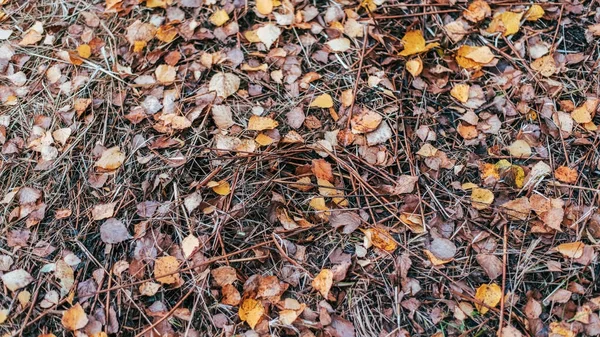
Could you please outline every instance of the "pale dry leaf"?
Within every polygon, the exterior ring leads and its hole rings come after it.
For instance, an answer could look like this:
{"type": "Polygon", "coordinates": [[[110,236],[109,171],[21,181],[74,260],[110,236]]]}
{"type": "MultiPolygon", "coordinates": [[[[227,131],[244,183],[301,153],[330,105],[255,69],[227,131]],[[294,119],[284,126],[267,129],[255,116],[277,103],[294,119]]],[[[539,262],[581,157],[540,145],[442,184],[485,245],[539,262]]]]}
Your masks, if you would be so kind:
{"type": "Polygon", "coordinates": [[[198,238],[192,234],[190,234],[182,240],[181,247],[185,258],[189,258],[199,247],[200,246],[200,242],[198,238]]]}
{"type": "Polygon", "coordinates": [[[350,47],[350,40],[342,37],[343,38],[339,38],[331,40],[325,43],[333,52],[343,52],[347,51],[350,47]]]}
{"type": "Polygon", "coordinates": [[[100,228],[101,239],[104,243],[111,244],[116,244],[133,238],[129,233],[125,225],[121,221],[114,218],[110,218],[104,222],[100,228]]]}
{"type": "Polygon", "coordinates": [[[31,283],[34,279],[26,270],[22,269],[17,269],[10,272],[3,274],[1,278],[4,284],[9,290],[14,291],[18,290],[25,287],[31,283]]]}
{"type": "Polygon", "coordinates": [[[20,46],[28,46],[36,44],[42,40],[43,35],[44,31],[43,26],[43,22],[37,21],[28,29],[27,29],[23,35],[22,39],[19,43],[20,46]]]}
{"type": "Polygon", "coordinates": [[[95,164],[95,166],[99,171],[104,172],[108,172],[113,171],[119,168],[124,162],[126,157],[124,153],[120,149],[117,145],[108,149],[103,152],[101,156],[95,164]]]}
{"type": "Polygon", "coordinates": [[[148,281],[150,282],[145,282],[140,285],[139,290],[140,294],[143,296],[153,296],[157,293],[161,286],[159,283],[152,282],[148,281]]]}
{"type": "Polygon", "coordinates": [[[109,218],[113,216],[115,207],[117,204],[117,202],[113,202],[111,203],[101,204],[95,205],[93,209],[92,210],[92,219],[95,220],[101,220],[109,218]]]}
{"type": "Polygon", "coordinates": [[[269,23],[261,27],[256,30],[256,34],[258,38],[266,47],[269,50],[275,41],[277,41],[281,33],[281,29],[272,23],[269,23]]]}
{"type": "Polygon", "coordinates": [[[214,74],[209,83],[209,90],[215,91],[217,95],[223,98],[226,98],[236,93],[239,88],[240,84],[240,79],[237,75],[230,73],[224,73],[221,72],[214,74]]]}
{"type": "Polygon", "coordinates": [[[410,60],[406,62],[406,69],[409,73],[415,77],[419,76],[421,73],[423,69],[423,63],[421,59],[420,58],[416,58],[410,60]]]}

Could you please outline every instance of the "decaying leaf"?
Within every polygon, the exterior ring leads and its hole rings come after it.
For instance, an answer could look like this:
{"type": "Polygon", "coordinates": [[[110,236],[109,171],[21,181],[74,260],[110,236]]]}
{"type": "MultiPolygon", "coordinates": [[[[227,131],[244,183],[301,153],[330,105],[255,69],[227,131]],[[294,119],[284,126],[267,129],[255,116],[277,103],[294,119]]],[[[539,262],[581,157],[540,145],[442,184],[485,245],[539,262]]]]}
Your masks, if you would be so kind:
{"type": "Polygon", "coordinates": [[[126,157],[124,153],[119,150],[121,149],[117,146],[108,149],[103,152],[101,156],[95,164],[97,169],[102,172],[108,172],[113,171],[119,168],[124,162],[126,157]]]}
{"type": "Polygon", "coordinates": [[[488,208],[494,200],[494,196],[491,190],[480,188],[473,188],[471,195],[471,203],[473,207],[480,210],[488,208]]]}
{"type": "Polygon", "coordinates": [[[166,284],[177,284],[180,280],[180,276],[178,272],[179,267],[179,263],[174,256],[164,256],[156,259],[154,266],[154,276],[159,283],[166,284]]]}
{"type": "Polygon", "coordinates": [[[209,85],[209,89],[216,92],[218,96],[226,98],[236,93],[239,88],[240,84],[240,78],[234,74],[230,73],[225,73],[219,72],[214,75],[211,79],[209,85]]]}

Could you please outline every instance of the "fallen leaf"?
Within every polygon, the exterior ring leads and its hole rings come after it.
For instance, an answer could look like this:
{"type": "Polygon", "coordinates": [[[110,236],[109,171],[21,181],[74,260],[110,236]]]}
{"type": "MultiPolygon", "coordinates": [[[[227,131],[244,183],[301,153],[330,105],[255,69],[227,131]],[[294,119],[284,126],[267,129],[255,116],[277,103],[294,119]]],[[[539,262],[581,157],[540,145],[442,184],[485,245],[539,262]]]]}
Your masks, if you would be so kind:
{"type": "Polygon", "coordinates": [[[267,50],[270,49],[273,43],[278,40],[278,39],[281,34],[281,29],[272,23],[269,23],[261,27],[256,30],[256,34],[259,40],[266,46],[267,50]]]}
{"type": "Polygon", "coordinates": [[[241,300],[241,296],[238,290],[233,285],[229,284],[225,284],[222,288],[221,291],[223,296],[221,300],[221,303],[227,305],[235,306],[239,305],[239,304],[241,300]]]}
{"type": "Polygon", "coordinates": [[[495,15],[492,21],[489,26],[487,31],[491,33],[502,32],[503,36],[507,36],[515,34],[519,31],[521,18],[523,17],[524,13],[517,13],[506,11],[495,15]]]}
{"type": "Polygon", "coordinates": [[[192,234],[190,234],[182,240],[181,247],[185,258],[189,258],[196,250],[200,245],[200,242],[198,238],[192,234]]]}
{"type": "Polygon", "coordinates": [[[218,285],[222,287],[227,284],[233,284],[237,279],[237,273],[235,269],[231,267],[227,266],[223,266],[212,270],[211,274],[218,285]]]}
{"type": "Polygon", "coordinates": [[[9,290],[14,291],[18,290],[25,287],[31,283],[34,279],[28,272],[23,269],[17,269],[2,275],[1,278],[4,284],[9,290]]]}
{"type": "Polygon", "coordinates": [[[100,228],[101,239],[104,243],[111,244],[116,244],[127,240],[133,238],[129,233],[125,225],[120,221],[114,218],[110,218],[104,222],[100,228]]]}
{"type": "Polygon", "coordinates": [[[214,181],[209,181],[211,182],[207,183],[207,187],[211,188],[213,191],[219,195],[225,196],[229,194],[231,190],[229,182],[225,181],[226,180],[222,180],[218,182],[214,181]]]}
{"type": "Polygon", "coordinates": [[[342,37],[343,38],[339,38],[333,39],[325,43],[333,52],[343,52],[347,51],[350,47],[350,40],[342,37]]]}
{"type": "Polygon", "coordinates": [[[536,21],[540,19],[544,16],[545,12],[542,6],[541,6],[537,4],[533,4],[528,10],[525,14],[525,17],[527,21],[536,21]]]}
{"type": "Polygon", "coordinates": [[[421,73],[423,69],[423,63],[421,59],[420,58],[416,58],[410,60],[406,62],[406,69],[409,73],[415,77],[419,76],[421,73]]]}
{"type": "Polygon", "coordinates": [[[581,242],[577,241],[578,242],[574,242],[561,244],[553,249],[557,251],[567,258],[571,258],[575,259],[580,258],[583,254],[585,245],[581,242]]]}
{"type": "Polygon", "coordinates": [[[219,9],[214,12],[209,18],[210,22],[214,25],[218,27],[222,26],[223,25],[230,19],[228,14],[225,10],[221,9],[219,9]]]}
{"type": "Polygon", "coordinates": [[[173,66],[165,64],[161,64],[156,68],[155,73],[156,78],[159,83],[164,85],[168,85],[172,84],[175,80],[176,74],[176,70],[173,66]]]}
{"type": "Polygon", "coordinates": [[[20,46],[28,46],[33,45],[42,40],[42,34],[44,33],[43,24],[42,22],[38,21],[36,21],[31,27],[24,32],[22,39],[19,43],[20,46]]]}
{"type": "Polygon", "coordinates": [[[90,57],[91,55],[91,47],[87,44],[82,44],[78,46],[77,50],[78,54],[81,58],[86,59],[90,57]]]}
{"type": "Polygon", "coordinates": [[[477,310],[483,315],[489,311],[489,307],[494,308],[500,301],[502,297],[502,291],[500,287],[494,283],[489,284],[484,284],[479,287],[476,291],[475,298],[487,306],[477,303],[475,303],[477,310]]]}
{"type": "Polygon", "coordinates": [[[460,102],[462,103],[466,103],[468,101],[469,97],[469,92],[470,86],[467,84],[456,84],[452,89],[450,93],[450,94],[460,102]]]}
{"type": "Polygon", "coordinates": [[[471,195],[471,202],[472,206],[476,209],[482,210],[487,208],[491,205],[494,200],[494,196],[491,190],[480,188],[473,188],[471,195]]]}
{"type": "Polygon", "coordinates": [[[532,209],[528,197],[521,197],[516,199],[508,201],[501,205],[503,211],[508,215],[510,219],[517,220],[527,220],[532,209]]]}
{"type": "Polygon", "coordinates": [[[600,101],[600,100],[593,98],[595,99],[588,99],[580,106],[576,108],[571,112],[571,116],[576,123],[583,124],[591,122],[600,101]]]}
{"type": "Polygon", "coordinates": [[[109,218],[113,216],[114,214],[114,209],[117,204],[117,202],[112,202],[114,203],[101,204],[95,205],[93,209],[92,210],[92,219],[95,220],[100,220],[109,218]]]}
{"type": "Polygon", "coordinates": [[[247,298],[242,303],[239,309],[238,313],[240,320],[245,321],[253,330],[260,321],[262,317],[265,312],[265,310],[261,302],[255,299],[247,298]]]}
{"type": "Polygon", "coordinates": [[[498,278],[503,272],[503,268],[502,263],[499,258],[494,255],[488,254],[477,254],[476,259],[478,263],[483,269],[491,280],[498,278]]]}
{"type": "Polygon", "coordinates": [[[458,50],[456,56],[456,60],[459,65],[460,66],[466,69],[477,69],[493,61],[495,56],[487,46],[478,47],[466,45],[462,45],[458,50]]]}
{"type": "Polygon", "coordinates": [[[507,148],[511,156],[519,158],[525,158],[530,157],[532,153],[530,145],[524,140],[516,140],[507,148]]]}
{"type": "Polygon", "coordinates": [[[368,133],[375,130],[379,126],[383,119],[381,115],[369,109],[363,108],[359,113],[352,116],[351,122],[352,132],[356,134],[368,133]]]}
{"type": "Polygon", "coordinates": [[[154,266],[154,276],[159,283],[166,284],[177,284],[180,280],[180,276],[178,272],[179,267],[179,263],[174,256],[164,256],[156,259],[154,266]]]}
{"type": "Polygon", "coordinates": [[[491,15],[491,9],[489,5],[484,1],[476,0],[469,5],[467,9],[463,13],[464,18],[472,22],[476,23],[491,15]]]}
{"type": "Polygon", "coordinates": [[[108,172],[113,171],[119,168],[124,162],[126,157],[124,153],[119,150],[121,149],[117,146],[108,149],[103,152],[101,156],[95,164],[95,167],[99,169],[100,172],[108,172]]]}
{"type": "Polygon", "coordinates": [[[333,107],[333,102],[332,97],[328,94],[322,94],[314,99],[310,104],[309,106],[312,107],[325,108],[329,108],[333,107]]]}
{"type": "Polygon", "coordinates": [[[67,330],[74,331],[84,328],[87,325],[88,321],[87,315],[79,303],[77,303],[67,310],[63,312],[62,320],[61,321],[63,325],[67,330]]]}
{"type": "Polygon", "coordinates": [[[365,248],[370,248],[368,247],[374,246],[385,251],[392,252],[396,250],[398,245],[388,231],[382,228],[377,227],[373,227],[363,231],[365,235],[364,244],[365,248]]]}
{"type": "Polygon", "coordinates": [[[404,56],[408,56],[424,52],[425,52],[440,45],[437,43],[431,43],[427,44],[420,30],[416,30],[407,32],[402,39],[404,50],[398,55],[404,56]]]}
{"type": "Polygon", "coordinates": [[[237,75],[230,73],[225,73],[219,72],[214,75],[211,79],[209,85],[209,90],[214,91],[218,94],[217,95],[223,98],[226,98],[236,93],[239,88],[240,84],[240,79],[237,75]]]}
{"type": "Polygon", "coordinates": [[[333,284],[333,272],[329,269],[323,269],[316,275],[311,284],[314,289],[320,292],[321,295],[326,299],[328,298],[329,292],[333,284]]]}
{"type": "Polygon", "coordinates": [[[258,131],[269,130],[276,128],[279,125],[278,122],[268,117],[262,117],[254,115],[252,115],[249,120],[248,123],[248,130],[254,131],[258,131]]]}
{"type": "Polygon", "coordinates": [[[530,65],[532,69],[540,73],[542,76],[549,77],[556,73],[557,69],[555,61],[553,55],[550,54],[539,58],[534,61],[530,65]]]}
{"type": "Polygon", "coordinates": [[[556,179],[562,182],[566,183],[575,184],[577,181],[578,175],[577,170],[575,170],[565,166],[560,166],[554,171],[554,175],[556,179]]]}
{"type": "Polygon", "coordinates": [[[151,282],[145,282],[140,285],[139,290],[141,295],[144,296],[153,296],[157,293],[161,286],[159,283],[151,282]]]}
{"type": "Polygon", "coordinates": [[[273,4],[273,0],[257,0],[256,3],[256,8],[259,13],[265,16],[270,14],[273,10],[274,5],[273,4]]]}

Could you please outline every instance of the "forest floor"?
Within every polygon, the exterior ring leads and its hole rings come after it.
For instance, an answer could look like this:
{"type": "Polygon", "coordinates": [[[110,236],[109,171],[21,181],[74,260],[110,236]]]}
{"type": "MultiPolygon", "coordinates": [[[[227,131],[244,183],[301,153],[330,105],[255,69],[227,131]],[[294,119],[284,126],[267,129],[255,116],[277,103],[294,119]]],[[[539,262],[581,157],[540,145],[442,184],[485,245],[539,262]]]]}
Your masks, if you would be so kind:
{"type": "Polygon", "coordinates": [[[425,337],[494,336],[576,337],[600,335],[600,157],[599,117],[600,80],[600,4],[596,1],[533,2],[444,0],[403,3],[394,0],[334,1],[264,0],[108,0],[104,1],[0,0],[0,26],[0,336],[244,336],[425,337]]]}

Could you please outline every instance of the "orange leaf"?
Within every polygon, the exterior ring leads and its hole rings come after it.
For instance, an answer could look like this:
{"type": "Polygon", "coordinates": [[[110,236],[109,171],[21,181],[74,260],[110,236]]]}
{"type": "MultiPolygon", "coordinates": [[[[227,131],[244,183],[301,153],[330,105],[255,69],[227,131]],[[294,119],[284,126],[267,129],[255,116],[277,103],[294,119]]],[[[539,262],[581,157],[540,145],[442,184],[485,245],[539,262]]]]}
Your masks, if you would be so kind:
{"type": "Polygon", "coordinates": [[[179,267],[179,263],[174,256],[166,256],[164,257],[160,257],[155,261],[154,270],[154,275],[160,283],[167,284],[175,284],[179,283],[180,279],[179,273],[177,272],[179,267]],[[167,276],[161,276],[165,274],[167,276]]]}
{"type": "Polygon", "coordinates": [[[327,299],[330,290],[333,284],[333,272],[329,269],[322,269],[318,275],[314,278],[311,284],[313,288],[320,292],[323,297],[327,299]]]}

